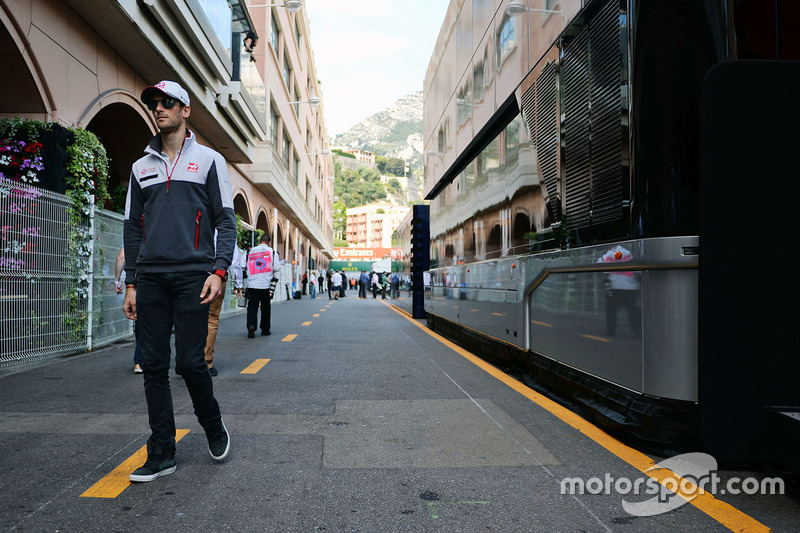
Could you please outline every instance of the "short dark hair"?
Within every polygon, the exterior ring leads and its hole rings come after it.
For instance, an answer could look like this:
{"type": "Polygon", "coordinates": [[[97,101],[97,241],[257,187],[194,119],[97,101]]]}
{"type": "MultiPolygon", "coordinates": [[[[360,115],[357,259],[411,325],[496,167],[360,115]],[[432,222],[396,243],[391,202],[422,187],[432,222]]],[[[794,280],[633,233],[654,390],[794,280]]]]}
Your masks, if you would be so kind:
{"type": "Polygon", "coordinates": [[[260,238],[260,242],[269,243],[271,240],[271,235],[270,237],[269,233],[264,233],[260,238]]]}

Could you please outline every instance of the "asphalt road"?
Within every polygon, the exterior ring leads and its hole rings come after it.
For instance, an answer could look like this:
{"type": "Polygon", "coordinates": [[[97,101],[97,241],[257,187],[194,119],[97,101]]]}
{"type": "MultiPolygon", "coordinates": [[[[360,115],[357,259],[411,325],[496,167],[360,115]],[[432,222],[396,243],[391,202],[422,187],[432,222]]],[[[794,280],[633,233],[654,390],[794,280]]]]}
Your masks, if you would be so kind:
{"type": "MultiPolygon", "coordinates": [[[[411,320],[381,300],[359,300],[350,292],[348,298],[289,301],[273,307],[272,336],[247,339],[243,314],[222,319],[217,343],[215,392],[232,439],[230,456],[220,464],[212,460],[185,387],[178,375],[172,381],[177,427],[185,431],[177,446],[177,472],[148,484],[127,484],[127,474],[141,464],[138,455],[149,434],[141,376],[132,374],[132,342],[121,343],[89,354],[0,369],[0,531],[191,531],[358,532],[689,531],[759,531],[763,525],[778,531],[800,531],[800,506],[795,495],[730,495],[702,498],[650,517],[627,513],[622,501],[645,501],[653,496],[609,493],[562,494],[562,479],[647,479],[629,459],[644,456],[619,444],[546,403],[427,332],[423,322],[411,320]]],[[[736,476],[764,479],[759,472],[724,472],[723,480],[736,476]]]]}

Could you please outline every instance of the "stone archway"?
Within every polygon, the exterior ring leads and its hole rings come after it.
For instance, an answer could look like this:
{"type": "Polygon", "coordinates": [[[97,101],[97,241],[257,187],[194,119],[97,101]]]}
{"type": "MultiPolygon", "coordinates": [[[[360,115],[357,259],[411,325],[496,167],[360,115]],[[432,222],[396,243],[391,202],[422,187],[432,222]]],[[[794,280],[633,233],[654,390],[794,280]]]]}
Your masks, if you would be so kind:
{"type": "Polygon", "coordinates": [[[281,225],[277,223],[276,231],[276,235],[274,236],[273,249],[277,251],[284,260],[287,257],[283,257],[285,254],[285,238],[283,229],[281,225]]]}
{"type": "Polygon", "coordinates": [[[258,214],[256,221],[256,225],[255,226],[256,230],[259,230],[271,235],[271,231],[268,214],[262,209],[258,214]]]}
{"type": "Polygon", "coordinates": [[[112,199],[106,204],[106,208],[122,212],[124,208],[124,204],[133,163],[143,155],[143,151],[153,137],[152,127],[144,120],[139,110],[135,109],[126,103],[116,102],[104,106],[95,114],[85,128],[96,135],[105,148],[109,159],[109,179],[107,187],[112,199]]]}
{"type": "Polygon", "coordinates": [[[531,222],[527,213],[522,212],[518,212],[514,218],[511,237],[511,246],[515,253],[521,253],[528,243],[526,236],[531,230],[531,222]]]}
{"type": "Polygon", "coordinates": [[[13,80],[13,83],[0,83],[0,116],[21,116],[46,121],[50,120],[52,116],[52,109],[36,58],[32,54],[30,50],[23,54],[27,46],[27,39],[17,32],[17,24],[7,18],[4,10],[0,9],[0,69],[5,80],[13,80]]]}
{"type": "Polygon", "coordinates": [[[233,201],[234,213],[238,215],[245,224],[251,225],[250,211],[248,202],[243,192],[240,191],[235,194],[233,201]]]}
{"type": "Polygon", "coordinates": [[[500,224],[496,223],[492,228],[486,241],[486,258],[496,258],[501,256],[502,246],[502,230],[500,224]]]}

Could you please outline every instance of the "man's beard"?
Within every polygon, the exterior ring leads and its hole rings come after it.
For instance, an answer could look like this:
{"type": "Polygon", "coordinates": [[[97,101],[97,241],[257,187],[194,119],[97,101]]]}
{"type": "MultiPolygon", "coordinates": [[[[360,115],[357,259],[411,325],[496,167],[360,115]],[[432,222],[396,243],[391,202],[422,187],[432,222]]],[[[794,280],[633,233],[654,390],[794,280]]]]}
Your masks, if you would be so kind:
{"type": "Polygon", "coordinates": [[[180,120],[175,122],[171,122],[159,127],[161,133],[167,134],[171,134],[175,132],[179,129],[181,125],[180,120]]]}

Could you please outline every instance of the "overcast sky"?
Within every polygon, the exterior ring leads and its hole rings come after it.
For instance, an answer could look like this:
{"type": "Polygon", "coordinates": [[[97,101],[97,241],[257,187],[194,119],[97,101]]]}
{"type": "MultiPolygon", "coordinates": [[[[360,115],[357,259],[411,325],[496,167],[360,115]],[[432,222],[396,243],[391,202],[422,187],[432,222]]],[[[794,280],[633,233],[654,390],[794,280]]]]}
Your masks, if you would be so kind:
{"type": "Polygon", "coordinates": [[[450,0],[304,0],[310,21],[311,42],[314,52],[318,78],[322,83],[325,119],[329,135],[333,137],[369,116],[385,108],[398,98],[423,89],[423,79],[450,0]]]}

